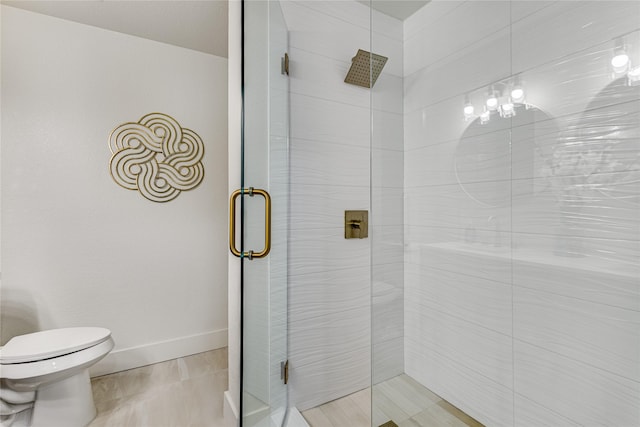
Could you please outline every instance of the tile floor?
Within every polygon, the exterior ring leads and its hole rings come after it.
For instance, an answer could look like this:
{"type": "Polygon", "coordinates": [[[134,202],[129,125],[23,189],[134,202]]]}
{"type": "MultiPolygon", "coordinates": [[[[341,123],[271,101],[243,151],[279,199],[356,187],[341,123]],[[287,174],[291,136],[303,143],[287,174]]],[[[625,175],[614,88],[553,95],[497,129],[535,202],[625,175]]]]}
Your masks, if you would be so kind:
{"type": "MultiPolygon", "coordinates": [[[[225,348],[91,379],[98,416],[88,427],[223,427],[223,393],[227,389],[228,379],[227,348],[225,348]]],[[[373,386],[374,407],[373,416],[373,426],[380,426],[391,419],[400,427],[483,427],[480,423],[440,398],[405,374],[373,386]]],[[[312,427],[371,427],[371,405],[372,389],[368,388],[301,413],[312,427]]]]}
{"type": "MultiPolygon", "coordinates": [[[[379,426],[391,420],[401,427],[482,427],[482,424],[478,422],[427,389],[407,375],[403,374],[374,386],[373,391],[374,408],[373,413],[373,426],[379,426]]],[[[372,389],[368,388],[301,413],[312,427],[371,427],[371,407],[372,389]]]]}
{"type": "Polygon", "coordinates": [[[92,379],[93,394],[98,414],[89,427],[186,427],[205,426],[216,427],[223,426],[223,392],[227,390],[228,378],[227,349],[224,348],[104,376],[92,379]]]}

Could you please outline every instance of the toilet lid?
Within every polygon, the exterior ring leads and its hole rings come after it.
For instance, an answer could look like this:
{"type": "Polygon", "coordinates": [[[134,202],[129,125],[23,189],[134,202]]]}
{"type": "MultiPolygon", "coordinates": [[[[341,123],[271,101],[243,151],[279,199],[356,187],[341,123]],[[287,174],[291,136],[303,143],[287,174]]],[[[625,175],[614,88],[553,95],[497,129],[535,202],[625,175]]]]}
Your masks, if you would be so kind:
{"type": "Polygon", "coordinates": [[[10,364],[30,362],[61,356],[94,346],[108,339],[111,334],[110,330],[104,328],[92,327],[79,327],[75,328],[70,328],[56,329],[33,333],[14,337],[0,349],[0,364],[10,364]]]}

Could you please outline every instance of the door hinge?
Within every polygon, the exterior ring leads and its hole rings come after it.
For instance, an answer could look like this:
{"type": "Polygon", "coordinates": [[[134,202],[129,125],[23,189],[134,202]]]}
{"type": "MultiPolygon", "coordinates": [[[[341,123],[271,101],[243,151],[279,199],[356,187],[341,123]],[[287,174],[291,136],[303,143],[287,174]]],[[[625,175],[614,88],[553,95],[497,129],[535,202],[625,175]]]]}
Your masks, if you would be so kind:
{"type": "Polygon", "coordinates": [[[281,380],[282,378],[284,384],[288,384],[289,374],[289,360],[281,362],[281,380]]]}
{"type": "Polygon", "coordinates": [[[281,74],[286,74],[288,77],[289,73],[289,58],[288,53],[285,53],[281,60],[281,74]]]}

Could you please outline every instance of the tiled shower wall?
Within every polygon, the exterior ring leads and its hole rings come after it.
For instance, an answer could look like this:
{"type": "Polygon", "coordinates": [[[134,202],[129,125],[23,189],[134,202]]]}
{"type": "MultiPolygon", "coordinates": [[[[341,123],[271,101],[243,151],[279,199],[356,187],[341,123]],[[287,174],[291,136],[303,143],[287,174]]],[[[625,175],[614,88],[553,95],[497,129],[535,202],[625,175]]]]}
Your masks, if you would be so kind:
{"type": "Polygon", "coordinates": [[[640,422],[640,176],[640,91],[612,78],[611,62],[615,38],[623,36],[633,64],[640,64],[640,2],[439,2],[433,1],[404,23],[405,209],[405,367],[408,374],[483,423],[494,426],[589,425],[635,426],[640,422]],[[479,111],[490,85],[518,75],[525,88],[528,102],[537,109],[518,108],[516,117],[504,120],[494,114],[486,126],[463,120],[465,94],[479,111]]]}
{"type": "Polygon", "coordinates": [[[402,218],[402,23],[377,13],[373,41],[370,35],[370,8],[356,2],[308,2],[286,1],[282,5],[289,32],[290,78],[290,170],[291,194],[289,293],[289,355],[291,374],[290,403],[303,410],[370,386],[371,379],[371,307],[373,279],[374,327],[385,329],[374,347],[383,355],[372,363],[381,377],[403,372],[402,348],[402,218]],[[343,83],[357,49],[370,50],[373,42],[373,51],[390,58],[373,91],[343,83]],[[344,210],[370,210],[369,239],[344,239],[344,210]],[[386,175],[378,175],[372,188],[369,181],[372,164],[375,169],[384,166],[386,175]],[[386,259],[383,265],[371,273],[371,256],[386,259]],[[372,111],[375,119],[372,151],[371,127],[372,111]]]}

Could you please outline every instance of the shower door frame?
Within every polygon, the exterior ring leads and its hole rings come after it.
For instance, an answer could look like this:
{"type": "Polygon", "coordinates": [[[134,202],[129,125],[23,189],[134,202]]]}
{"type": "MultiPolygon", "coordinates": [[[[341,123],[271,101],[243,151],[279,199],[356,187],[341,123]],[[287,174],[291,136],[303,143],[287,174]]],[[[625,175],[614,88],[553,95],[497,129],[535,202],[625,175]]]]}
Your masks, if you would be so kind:
{"type": "Polygon", "coordinates": [[[240,249],[233,252],[240,258],[240,382],[241,388],[239,408],[240,426],[256,426],[267,417],[276,425],[285,425],[288,405],[287,318],[288,191],[288,146],[289,142],[288,77],[280,63],[288,47],[288,33],[278,1],[243,1],[241,5],[242,34],[241,39],[241,71],[242,103],[240,164],[240,189],[234,193],[232,203],[239,197],[240,249]],[[264,206],[259,197],[251,197],[255,194],[264,195],[264,206]],[[262,248],[262,257],[253,257],[262,248]],[[270,204],[269,193],[274,202],[270,204]]]}

